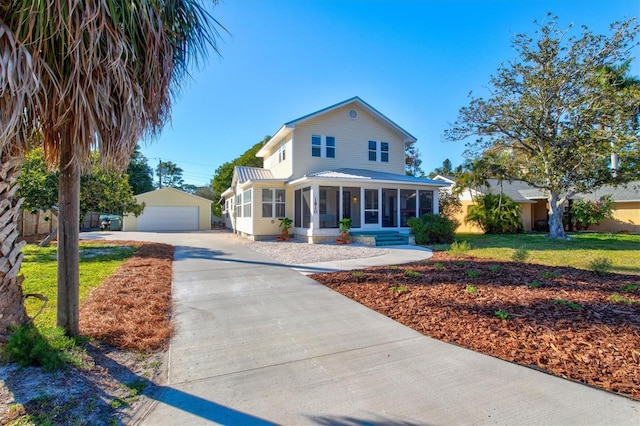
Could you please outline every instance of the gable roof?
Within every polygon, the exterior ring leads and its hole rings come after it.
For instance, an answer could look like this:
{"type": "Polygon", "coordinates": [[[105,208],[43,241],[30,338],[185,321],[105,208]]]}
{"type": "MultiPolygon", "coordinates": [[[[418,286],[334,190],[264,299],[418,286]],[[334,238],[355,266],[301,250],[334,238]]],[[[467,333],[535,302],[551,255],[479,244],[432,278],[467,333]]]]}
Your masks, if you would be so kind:
{"type": "Polygon", "coordinates": [[[346,100],[303,116],[285,123],[274,135],[256,154],[257,157],[264,157],[270,149],[291,133],[297,125],[316,117],[327,113],[350,104],[357,105],[368,112],[403,136],[405,144],[411,144],[417,141],[415,137],[377,110],[357,96],[346,100]]]}
{"type": "Polygon", "coordinates": [[[341,168],[334,170],[329,170],[306,175],[301,178],[289,183],[293,184],[303,180],[314,179],[349,180],[385,182],[404,183],[437,186],[450,186],[446,182],[406,175],[389,173],[363,169],[341,168]]]}
{"type": "Polygon", "coordinates": [[[155,189],[154,190],[134,195],[135,198],[141,197],[143,202],[145,197],[151,194],[156,194],[162,192],[171,192],[178,193],[181,195],[195,198],[196,199],[203,200],[212,203],[212,200],[207,199],[203,197],[180,190],[176,188],[170,187],[165,187],[161,188],[155,189]]]}

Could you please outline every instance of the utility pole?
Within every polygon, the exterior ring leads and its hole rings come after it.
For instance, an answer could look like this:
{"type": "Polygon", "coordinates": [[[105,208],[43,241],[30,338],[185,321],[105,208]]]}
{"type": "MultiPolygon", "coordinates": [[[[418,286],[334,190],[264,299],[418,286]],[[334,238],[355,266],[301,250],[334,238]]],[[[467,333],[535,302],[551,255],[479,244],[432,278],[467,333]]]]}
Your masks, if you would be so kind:
{"type": "Polygon", "coordinates": [[[159,181],[159,189],[162,189],[162,162],[160,158],[159,159],[158,171],[159,181]]]}

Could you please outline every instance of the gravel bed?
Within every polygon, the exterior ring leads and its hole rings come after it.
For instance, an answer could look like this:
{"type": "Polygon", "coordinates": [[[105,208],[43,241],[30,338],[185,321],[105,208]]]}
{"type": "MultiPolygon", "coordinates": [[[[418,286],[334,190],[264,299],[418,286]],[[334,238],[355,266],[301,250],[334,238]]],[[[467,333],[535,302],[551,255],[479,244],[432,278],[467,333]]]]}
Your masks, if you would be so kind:
{"type": "Polygon", "coordinates": [[[249,242],[248,247],[253,250],[262,254],[276,262],[293,265],[339,260],[354,259],[372,257],[383,255],[389,252],[389,250],[355,243],[347,245],[338,245],[335,243],[327,243],[311,244],[293,239],[287,242],[271,242],[267,241],[249,242]]]}

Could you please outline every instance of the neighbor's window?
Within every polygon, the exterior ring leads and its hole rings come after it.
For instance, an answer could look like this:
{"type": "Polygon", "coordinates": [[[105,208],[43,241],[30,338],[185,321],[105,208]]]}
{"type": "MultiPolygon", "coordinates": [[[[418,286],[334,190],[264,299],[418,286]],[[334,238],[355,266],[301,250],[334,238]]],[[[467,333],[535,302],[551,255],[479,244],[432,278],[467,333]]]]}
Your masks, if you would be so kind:
{"type": "Polygon", "coordinates": [[[243,217],[251,217],[252,215],[252,211],[251,207],[252,203],[252,191],[253,190],[249,189],[243,192],[242,196],[243,202],[242,207],[243,217]]]}
{"type": "Polygon", "coordinates": [[[281,218],[286,216],[286,202],[285,197],[286,191],[283,189],[270,189],[262,189],[262,217],[276,217],[281,218]]]}
{"type": "Polygon", "coordinates": [[[237,194],[239,195],[236,195],[235,210],[236,208],[236,217],[242,217],[242,194],[237,194]]]}

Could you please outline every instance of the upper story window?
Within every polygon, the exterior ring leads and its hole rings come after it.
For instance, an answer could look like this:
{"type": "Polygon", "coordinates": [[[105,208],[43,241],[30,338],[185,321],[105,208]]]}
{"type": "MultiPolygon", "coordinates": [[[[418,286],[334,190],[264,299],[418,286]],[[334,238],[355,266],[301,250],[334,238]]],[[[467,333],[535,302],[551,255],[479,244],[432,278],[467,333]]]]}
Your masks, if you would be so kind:
{"type": "Polygon", "coordinates": [[[336,151],[335,144],[335,137],[329,136],[327,136],[325,140],[326,140],[326,157],[329,158],[335,158],[335,149],[336,151]]]}
{"type": "Polygon", "coordinates": [[[377,161],[377,142],[375,141],[369,141],[368,144],[369,157],[369,161],[377,161]]]}
{"type": "Polygon", "coordinates": [[[286,160],[286,145],[282,145],[278,150],[278,162],[280,163],[286,160]]]}
{"type": "Polygon", "coordinates": [[[368,141],[368,155],[369,161],[389,162],[389,143],[387,142],[368,141]]]}
{"type": "Polygon", "coordinates": [[[335,158],[336,154],[336,142],[335,137],[331,136],[312,135],[311,140],[311,153],[313,157],[335,158]]]}
{"type": "Polygon", "coordinates": [[[383,162],[389,162],[389,143],[387,142],[380,142],[380,161],[383,162]]]}

